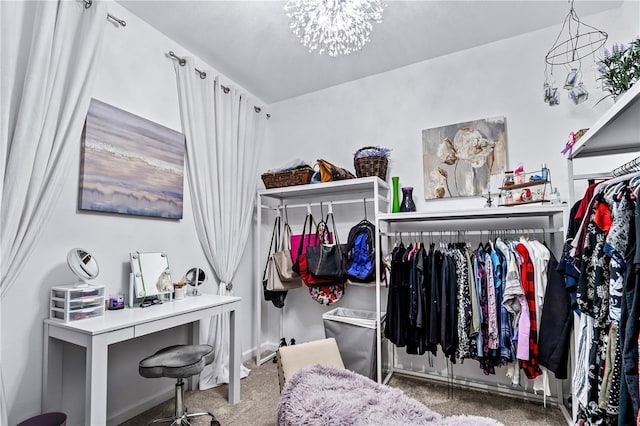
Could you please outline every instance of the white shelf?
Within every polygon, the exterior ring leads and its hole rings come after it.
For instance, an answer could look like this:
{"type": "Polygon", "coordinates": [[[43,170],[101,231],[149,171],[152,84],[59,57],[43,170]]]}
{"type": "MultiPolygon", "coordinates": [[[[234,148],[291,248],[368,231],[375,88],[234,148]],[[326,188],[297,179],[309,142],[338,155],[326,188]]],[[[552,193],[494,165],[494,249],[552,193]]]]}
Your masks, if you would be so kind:
{"type": "MultiPolygon", "coordinates": [[[[561,253],[564,240],[564,224],[569,210],[566,204],[550,205],[532,204],[520,206],[489,208],[479,208],[470,210],[431,211],[400,213],[386,213],[377,215],[378,225],[382,236],[387,238],[387,247],[391,247],[393,238],[401,237],[404,232],[408,233],[411,242],[411,234],[420,233],[419,239],[423,239],[422,231],[436,234],[445,235],[456,238],[456,233],[463,232],[461,241],[472,241],[465,236],[470,235],[477,236],[473,240],[485,242],[482,235],[489,237],[491,231],[515,232],[519,235],[528,234],[542,234],[550,249],[557,257],[561,253]]],[[[493,393],[501,393],[509,396],[527,399],[537,399],[536,395],[509,387],[500,383],[484,383],[484,379],[480,377],[482,373],[470,372],[468,377],[456,376],[453,381],[464,386],[487,389],[493,393]]],[[[399,366],[396,362],[396,347],[393,352],[394,357],[391,363],[391,375],[397,373],[450,382],[451,378],[445,377],[436,370],[431,372],[411,370],[415,364],[399,366]]],[[[546,399],[562,407],[563,396],[562,381],[555,381],[556,396],[546,399]]]]}
{"type": "MultiPolygon", "coordinates": [[[[258,262],[255,272],[255,279],[257,294],[255,300],[256,328],[255,346],[258,350],[256,354],[256,364],[259,365],[271,359],[273,355],[262,357],[262,303],[263,298],[262,275],[265,259],[263,255],[261,236],[263,210],[273,209],[275,206],[304,207],[324,202],[330,202],[334,204],[362,203],[364,198],[366,202],[373,202],[373,215],[378,216],[382,209],[388,210],[391,202],[391,193],[389,184],[375,176],[338,181],[258,190],[256,198],[257,214],[254,250],[254,255],[258,262]]],[[[381,323],[380,286],[376,285],[376,307],[377,329],[376,338],[377,368],[377,379],[380,384],[382,380],[381,333],[381,323]]],[[[282,335],[284,312],[280,310],[280,330],[282,335]]],[[[376,253],[376,266],[380,263],[380,254],[379,249],[376,253]]],[[[380,271],[376,270],[376,282],[380,282],[380,271]]],[[[376,225],[376,242],[379,231],[376,225]]],[[[377,224],[376,219],[371,219],[372,223],[377,224]]]]}
{"type": "Polygon", "coordinates": [[[573,146],[571,158],[575,158],[635,152],[640,150],[640,84],[635,84],[631,89],[622,95],[613,105],[573,146]]]}
{"type": "Polygon", "coordinates": [[[298,198],[310,198],[321,197],[327,195],[334,196],[342,194],[372,193],[374,186],[374,182],[378,181],[378,188],[382,191],[389,191],[389,186],[386,182],[379,178],[375,177],[367,177],[330,182],[266,189],[258,191],[258,196],[271,198],[280,200],[298,198]]]}
{"type": "Polygon", "coordinates": [[[426,212],[394,213],[387,213],[377,215],[379,220],[391,223],[398,222],[411,222],[432,221],[437,220],[441,221],[454,220],[479,219],[495,219],[517,217],[515,218],[536,216],[539,217],[551,217],[566,211],[567,205],[563,204],[558,206],[540,205],[530,205],[507,207],[488,208],[471,210],[460,210],[448,211],[426,212]]]}

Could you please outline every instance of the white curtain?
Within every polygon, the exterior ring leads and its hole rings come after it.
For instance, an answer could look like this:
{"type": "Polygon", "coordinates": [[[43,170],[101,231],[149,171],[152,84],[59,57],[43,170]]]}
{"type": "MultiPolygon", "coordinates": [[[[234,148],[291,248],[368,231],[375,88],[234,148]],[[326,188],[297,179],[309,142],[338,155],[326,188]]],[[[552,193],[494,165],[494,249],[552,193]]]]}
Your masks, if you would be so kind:
{"type": "MultiPolygon", "coordinates": [[[[201,245],[207,259],[220,281],[218,295],[232,295],[233,280],[245,248],[251,227],[253,207],[258,176],[258,162],[265,130],[266,114],[262,111],[256,110],[252,101],[233,87],[225,87],[211,75],[203,79],[195,70],[192,59],[187,58],[185,66],[174,63],[177,76],[182,124],[187,144],[187,171],[196,227],[201,245]]],[[[215,346],[216,360],[204,370],[200,377],[200,389],[207,389],[229,381],[228,359],[229,347],[229,319],[228,314],[210,319],[206,343],[215,346]]],[[[242,366],[241,377],[248,375],[250,371],[242,366]]]]}
{"type": "MultiPolygon", "coordinates": [[[[93,7],[85,9],[83,1],[0,2],[1,41],[0,100],[0,313],[2,298],[16,279],[47,220],[47,212],[52,208],[70,167],[70,160],[79,153],[79,143],[84,120],[89,106],[94,71],[99,55],[107,12],[106,5],[95,1],[93,7]]],[[[4,386],[0,386],[0,424],[9,424],[4,386]]],[[[2,339],[0,333],[0,358],[2,351],[2,339]]],[[[0,359],[0,377],[3,366],[0,359]]]]}

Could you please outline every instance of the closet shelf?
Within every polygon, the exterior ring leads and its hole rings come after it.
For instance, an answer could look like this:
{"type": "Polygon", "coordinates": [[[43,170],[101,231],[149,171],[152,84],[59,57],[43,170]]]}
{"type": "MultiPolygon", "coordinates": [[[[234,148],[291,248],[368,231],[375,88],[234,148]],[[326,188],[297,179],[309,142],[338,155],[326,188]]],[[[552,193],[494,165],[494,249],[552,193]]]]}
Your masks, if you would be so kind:
{"type": "MultiPolygon", "coordinates": [[[[512,207],[480,208],[471,210],[433,211],[426,212],[386,213],[376,215],[380,234],[387,248],[395,246],[399,237],[402,244],[403,235],[408,236],[408,241],[422,241],[425,245],[427,237],[431,244],[439,239],[441,243],[452,242],[486,242],[483,237],[500,236],[517,231],[521,236],[533,234],[541,234],[550,249],[557,258],[562,251],[564,239],[564,229],[569,210],[567,205],[540,203],[536,205],[526,204],[512,207]],[[441,238],[445,235],[451,238],[441,238]],[[432,240],[433,234],[437,237],[432,240]]],[[[446,375],[437,367],[422,365],[409,355],[401,354],[399,347],[390,342],[390,356],[389,371],[385,383],[395,374],[409,375],[456,385],[486,390],[524,399],[551,402],[559,406],[561,411],[566,412],[563,403],[565,394],[562,381],[558,380],[549,384],[552,391],[555,387],[555,395],[539,396],[532,392],[514,388],[509,384],[496,380],[486,381],[480,370],[465,371],[462,375],[447,366],[446,371],[452,375],[446,375]]],[[[391,308],[387,309],[388,321],[391,308]]],[[[571,419],[567,412],[564,417],[571,419]]],[[[437,356],[441,356],[440,348],[437,356]]]]}
{"type": "Polygon", "coordinates": [[[548,184],[552,183],[548,180],[534,180],[536,181],[531,181],[520,184],[514,184],[500,187],[499,189],[505,191],[531,187],[541,185],[548,184]]]}
{"type": "Polygon", "coordinates": [[[523,201],[510,203],[505,203],[499,205],[506,207],[507,207],[523,205],[531,204],[546,203],[550,203],[550,200],[531,200],[527,201],[523,201]]]}
{"type": "MultiPolygon", "coordinates": [[[[262,241],[262,235],[263,214],[268,213],[272,216],[274,210],[279,209],[284,206],[291,208],[302,208],[321,205],[330,202],[335,205],[355,203],[364,203],[365,216],[367,212],[367,203],[373,203],[373,208],[369,211],[370,217],[377,217],[382,210],[387,211],[390,207],[391,199],[390,188],[388,184],[376,176],[329,182],[258,190],[256,196],[256,205],[257,211],[256,230],[254,234],[254,256],[258,263],[255,268],[255,289],[257,293],[255,299],[255,331],[256,364],[260,365],[274,357],[275,351],[263,358],[263,347],[262,316],[263,304],[270,307],[270,303],[263,302],[262,272],[264,264],[262,241]]],[[[382,383],[382,342],[381,327],[382,321],[380,299],[380,270],[376,274],[375,304],[377,324],[376,328],[377,382],[382,383]]],[[[280,335],[283,336],[284,318],[285,313],[280,309],[280,335]]],[[[376,236],[380,234],[376,219],[370,219],[376,226],[376,236]]],[[[376,264],[379,264],[380,251],[376,250],[376,264]]]]}
{"type": "Polygon", "coordinates": [[[267,189],[258,191],[258,196],[271,198],[281,200],[298,198],[316,198],[326,196],[334,197],[343,194],[348,194],[352,195],[359,192],[367,193],[371,193],[375,181],[377,181],[379,191],[384,192],[389,192],[389,186],[386,182],[379,178],[375,177],[367,177],[330,182],[293,186],[267,189]]]}
{"type": "Polygon", "coordinates": [[[523,206],[514,208],[510,207],[485,208],[481,210],[461,210],[430,212],[389,213],[378,214],[378,220],[385,221],[390,223],[399,222],[409,222],[458,220],[469,219],[493,219],[517,217],[552,217],[560,213],[564,213],[568,210],[565,204],[558,206],[523,206]]]}
{"type": "Polygon", "coordinates": [[[571,158],[588,157],[633,152],[637,152],[640,144],[640,106],[640,84],[635,84],[615,102],[612,106],[573,146],[571,158]]]}
{"type": "Polygon", "coordinates": [[[635,84],[614,103],[589,129],[573,146],[571,154],[567,159],[567,168],[569,180],[569,203],[573,204],[576,199],[575,189],[573,181],[582,179],[599,179],[599,173],[593,173],[585,175],[574,174],[574,160],[581,158],[612,155],[636,152],[640,151],[640,108],[640,84],[635,84]]]}

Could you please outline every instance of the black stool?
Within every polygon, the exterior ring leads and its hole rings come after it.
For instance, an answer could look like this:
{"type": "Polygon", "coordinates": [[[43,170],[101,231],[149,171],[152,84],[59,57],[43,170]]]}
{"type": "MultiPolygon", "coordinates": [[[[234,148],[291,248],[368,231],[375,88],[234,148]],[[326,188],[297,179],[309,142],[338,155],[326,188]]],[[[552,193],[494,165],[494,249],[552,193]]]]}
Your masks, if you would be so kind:
{"type": "Polygon", "coordinates": [[[211,426],[219,426],[220,424],[212,413],[208,412],[188,413],[184,405],[184,393],[183,380],[202,372],[203,368],[214,360],[213,346],[207,345],[175,345],[160,350],[139,362],[139,374],[146,378],[170,377],[178,379],[175,388],[175,412],[173,417],[156,419],[148,423],[168,422],[172,425],[184,425],[191,426],[189,418],[206,415],[211,416],[211,426]]]}

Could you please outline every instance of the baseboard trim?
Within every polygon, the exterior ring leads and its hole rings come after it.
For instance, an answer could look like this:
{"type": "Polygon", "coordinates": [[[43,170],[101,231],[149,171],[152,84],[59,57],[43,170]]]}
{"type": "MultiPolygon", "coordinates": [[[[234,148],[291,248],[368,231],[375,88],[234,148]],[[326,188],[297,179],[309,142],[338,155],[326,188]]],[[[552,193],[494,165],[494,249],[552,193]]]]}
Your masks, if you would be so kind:
{"type": "Polygon", "coordinates": [[[152,408],[174,397],[174,390],[173,388],[166,391],[151,396],[114,414],[107,419],[107,426],[116,426],[142,413],[147,410],[152,408]]]}

